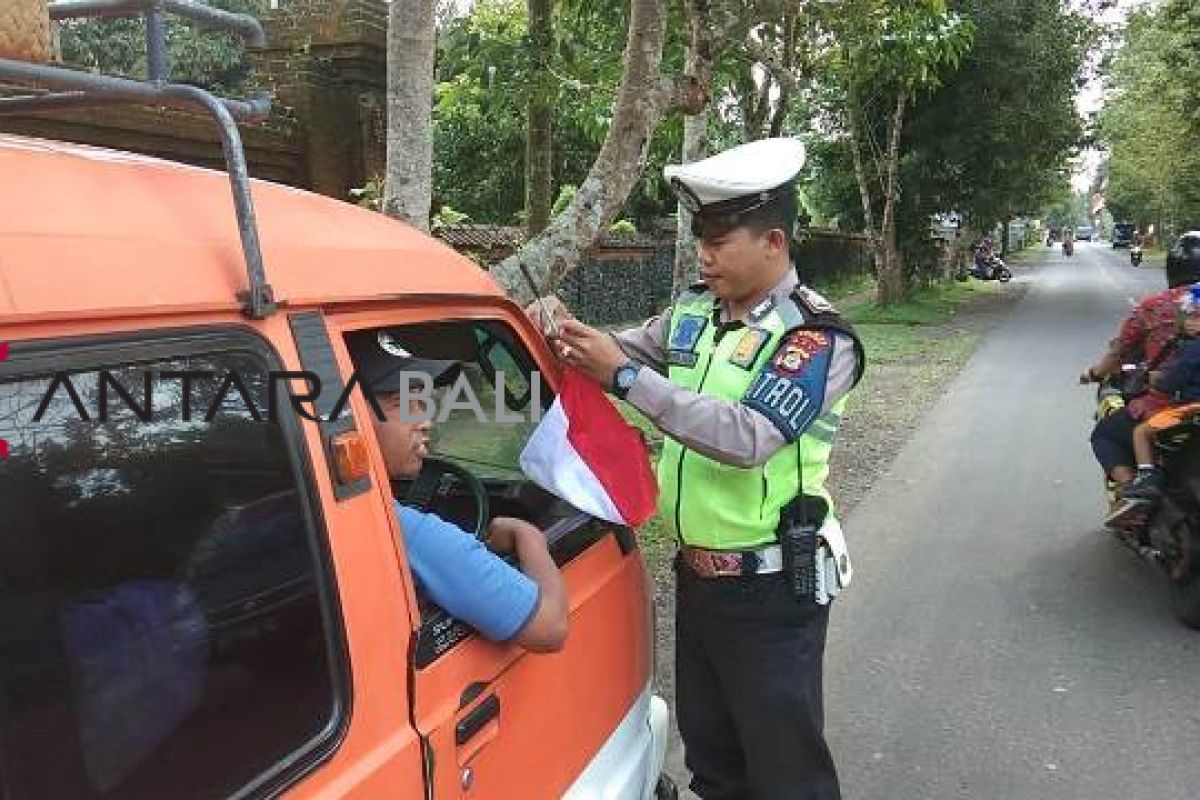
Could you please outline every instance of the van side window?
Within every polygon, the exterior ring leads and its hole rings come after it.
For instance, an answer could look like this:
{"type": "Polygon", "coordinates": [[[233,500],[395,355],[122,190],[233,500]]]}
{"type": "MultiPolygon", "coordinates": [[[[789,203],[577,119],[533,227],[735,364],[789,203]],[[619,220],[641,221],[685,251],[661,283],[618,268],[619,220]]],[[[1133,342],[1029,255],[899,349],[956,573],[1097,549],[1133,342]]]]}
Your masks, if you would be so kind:
{"type": "Polygon", "coordinates": [[[8,440],[10,455],[0,462],[0,785],[4,798],[117,798],[222,797],[240,791],[277,788],[283,772],[328,750],[342,704],[324,558],[309,519],[309,503],[280,426],[254,420],[237,390],[229,391],[210,422],[204,420],[225,374],[237,372],[265,419],[267,361],[253,352],[221,351],[137,363],[101,357],[68,376],[80,403],[60,383],[39,422],[31,420],[55,378],[35,365],[28,373],[0,380],[0,439],[8,440]],[[100,376],[101,367],[142,406],[145,374],[151,372],[152,413],[146,422],[100,376]],[[210,371],[219,377],[195,381],[188,392],[165,372],[210,371]],[[97,417],[101,385],[107,388],[107,423],[97,417]],[[92,417],[82,422],[79,405],[92,417]]]}

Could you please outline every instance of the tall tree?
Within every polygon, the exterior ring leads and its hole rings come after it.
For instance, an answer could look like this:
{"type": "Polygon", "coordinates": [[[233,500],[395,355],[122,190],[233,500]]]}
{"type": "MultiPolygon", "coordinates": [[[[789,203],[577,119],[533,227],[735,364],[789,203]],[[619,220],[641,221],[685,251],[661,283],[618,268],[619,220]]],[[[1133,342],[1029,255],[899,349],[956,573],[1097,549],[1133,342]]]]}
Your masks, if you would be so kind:
{"type": "Polygon", "coordinates": [[[525,153],[525,201],[527,217],[526,228],[530,236],[540,233],[548,224],[553,197],[553,128],[553,104],[556,86],[551,69],[553,54],[552,0],[527,0],[531,85],[527,115],[527,133],[525,153]]]}
{"type": "Polygon", "coordinates": [[[856,0],[842,4],[827,22],[834,41],[830,53],[836,60],[833,85],[849,140],[866,229],[874,251],[879,303],[889,304],[908,294],[908,279],[897,244],[897,205],[900,195],[901,144],[906,115],[918,94],[939,84],[944,75],[952,71],[970,45],[974,29],[969,20],[949,10],[943,0],[856,0]]]}
{"type": "Polygon", "coordinates": [[[662,71],[662,57],[665,34],[666,9],[663,0],[632,0],[627,40],[623,55],[624,72],[605,140],[591,169],[566,210],[552,221],[549,228],[491,270],[493,276],[513,298],[526,301],[533,298],[522,277],[521,264],[527,267],[540,288],[555,287],[564,274],[580,261],[583,252],[613,220],[639,177],[654,129],[665,114],[677,109],[698,113],[709,100],[704,87],[692,76],[669,76],[662,71]]]}
{"type": "Polygon", "coordinates": [[[1021,215],[1037,213],[1067,181],[1070,158],[1083,143],[1082,121],[1075,109],[1074,96],[1095,41],[1096,29],[1083,15],[1055,0],[964,0],[956,8],[971,17],[977,29],[974,43],[955,73],[914,111],[910,126],[914,154],[905,177],[919,194],[918,213],[959,212],[979,231],[1021,215]]]}
{"type": "Polygon", "coordinates": [[[1200,125],[1197,121],[1195,80],[1199,79],[1193,31],[1178,26],[1187,16],[1189,3],[1173,2],[1132,14],[1120,48],[1108,68],[1111,90],[1101,117],[1100,134],[1109,147],[1108,194],[1114,213],[1171,236],[1200,223],[1200,125]]]}
{"type": "Polygon", "coordinates": [[[435,33],[433,0],[393,0],[389,5],[387,48],[388,75],[387,104],[388,126],[383,211],[391,216],[404,220],[422,230],[428,230],[432,187],[432,146],[431,127],[435,33]]]}

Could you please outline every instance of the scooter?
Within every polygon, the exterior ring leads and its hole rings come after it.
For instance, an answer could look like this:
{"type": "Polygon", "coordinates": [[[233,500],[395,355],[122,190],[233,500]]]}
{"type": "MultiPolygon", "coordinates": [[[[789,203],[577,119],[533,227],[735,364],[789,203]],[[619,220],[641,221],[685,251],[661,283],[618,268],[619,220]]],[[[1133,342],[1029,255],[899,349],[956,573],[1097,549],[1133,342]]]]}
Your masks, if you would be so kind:
{"type": "Polygon", "coordinates": [[[1004,284],[1012,280],[1013,274],[999,256],[993,254],[986,258],[976,258],[970,274],[980,280],[996,280],[1004,284]]]}
{"type": "Polygon", "coordinates": [[[1143,257],[1143,251],[1142,247],[1138,245],[1133,245],[1130,250],[1130,262],[1133,267],[1138,267],[1142,263],[1143,257]]]}
{"type": "MultiPolygon", "coordinates": [[[[1136,507],[1116,521],[1110,523],[1110,530],[1120,543],[1163,572],[1168,579],[1170,604],[1176,617],[1188,627],[1200,629],[1200,418],[1192,418],[1157,434],[1155,442],[1156,456],[1164,471],[1165,489],[1157,504],[1136,507]]],[[[1123,376],[1106,380],[1098,387],[1095,419],[1100,420],[1124,408],[1127,399],[1121,385],[1137,367],[1128,365],[1123,376]]],[[[1106,492],[1111,502],[1119,501],[1119,486],[1105,478],[1106,492]]]]}

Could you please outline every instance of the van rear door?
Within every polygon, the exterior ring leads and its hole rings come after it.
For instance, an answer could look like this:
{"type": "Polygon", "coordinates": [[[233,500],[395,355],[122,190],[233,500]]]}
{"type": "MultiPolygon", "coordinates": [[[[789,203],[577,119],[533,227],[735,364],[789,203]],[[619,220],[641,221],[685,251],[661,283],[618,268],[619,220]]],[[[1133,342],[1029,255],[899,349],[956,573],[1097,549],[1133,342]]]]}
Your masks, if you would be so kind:
{"type": "MultiPolygon", "coordinates": [[[[634,710],[647,706],[651,673],[652,604],[646,570],[632,533],[586,516],[525,480],[516,462],[525,440],[540,414],[531,412],[532,406],[548,407],[554,398],[545,346],[528,347],[532,332],[521,315],[498,302],[490,309],[430,305],[387,313],[362,313],[331,317],[337,340],[352,331],[384,330],[414,356],[460,360],[484,414],[457,407],[436,427],[429,465],[439,459],[471,472],[485,486],[491,515],[517,516],[535,523],[546,533],[569,592],[570,634],[565,649],[554,655],[530,655],[516,646],[491,643],[429,602],[408,575],[399,525],[390,515],[398,565],[417,601],[413,624],[416,643],[410,659],[415,727],[425,743],[428,786],[432,797],[562,797],[634,710]],[[497,422],[497,388],[507,416],[520,415],[522,422],[497,422]]],[[[475,526],[474,506],[462,482],[442,474],[431,497],[425,493],[427,509],[470,530],[475,526]]],[[[390,506],[393,496],[404,502],[411,487],[387,482],[378,451],[372,455],[379,502],[390,506]]],[[[353,399],[360,420],[371,410],[360,394],[353,399]]],[[[349,365],[348,351],[339,355],[349,365]]]]}

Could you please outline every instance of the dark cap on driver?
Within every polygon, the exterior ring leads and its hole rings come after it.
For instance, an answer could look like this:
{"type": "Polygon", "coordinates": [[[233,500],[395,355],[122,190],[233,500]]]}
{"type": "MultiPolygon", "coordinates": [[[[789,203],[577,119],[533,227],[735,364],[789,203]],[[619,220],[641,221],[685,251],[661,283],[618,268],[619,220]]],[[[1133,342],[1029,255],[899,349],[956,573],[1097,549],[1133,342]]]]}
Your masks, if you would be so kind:
{"type": "Polygon", "coordinates": [[[404,375],[422,374],[428,377],[434,386],[444,386],[454,382],[461,370],[461,363],[454,361],[422,358],[414,356],[406,349],[387,331],[355,335],[350,338],[349,347],[355,369],[361,379],[376,392],[400,392],[414,384],[412,377],[405,380],[404,375]]]}

